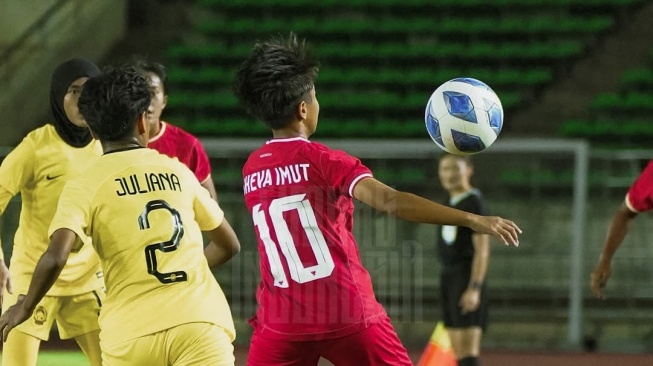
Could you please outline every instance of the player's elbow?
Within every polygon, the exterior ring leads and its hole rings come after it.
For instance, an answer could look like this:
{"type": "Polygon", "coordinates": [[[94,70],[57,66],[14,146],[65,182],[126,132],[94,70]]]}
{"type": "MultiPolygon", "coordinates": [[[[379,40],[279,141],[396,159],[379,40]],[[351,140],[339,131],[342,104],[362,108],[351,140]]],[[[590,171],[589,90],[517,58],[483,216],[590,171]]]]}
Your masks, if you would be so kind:
{"type": "Polygon", "coordinates": [[[401,191],[392,190],[390,194],[386,194],[378,203],[378,210],[387,214],[404,220],[413,221],[415,220],[414,215],[414,208],[410,205],[415,195],[401,191]]]}
{"type": "Polygon", "coordinates": [[[377,209],[381,212],[382,212],[388,215],[395,216],[400,216],[399,211],[396,205],[387,203],[388,202],[384,202],[380,205],[379,205],[377,209]]]}
{"type": "Polygon", "coordinates": [[[219,260],[219,264],[223,264],[227,262],[237,255],[241,251],[241,246],[239,241],[235,234],[234,235],[224,238],[217,243],[213,244],[220,247],[219,251],[223,254],[219,255],[222,259],[219,260]]]}
{"type": "Polygon", "coordinates": [[[241,247],[240,243],[238,239],[234,237],[232,241],[229,244],[230,251],[231,255],[231,259],[232,258],[237,255],[241,251],[241,247]]]}
{"type": "Polygon", "coordinates": [[[222,244],[228,251],[231,255],[230,258],[231,258],[238,254],[241,250],[241,246],[239,240],[237,236],[233,230],[228,229],[222,239],[222,244]]]}
{"type": "Polygon", "coordinates": [[[374,197],[374,199],[370,205],[377,210],[383,213],[393,216],[401,216],[401,203],[398,199],[400,196],[401,192],[397,192],[395,191],[393,195],[385,194],[380,194],[374,197]]]}

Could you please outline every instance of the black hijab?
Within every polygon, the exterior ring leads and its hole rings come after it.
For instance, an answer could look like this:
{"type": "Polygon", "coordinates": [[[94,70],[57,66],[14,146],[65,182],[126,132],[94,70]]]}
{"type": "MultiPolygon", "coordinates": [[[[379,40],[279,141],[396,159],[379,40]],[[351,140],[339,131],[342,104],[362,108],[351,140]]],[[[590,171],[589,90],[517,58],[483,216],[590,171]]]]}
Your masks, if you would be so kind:
{"type": "Polygon", "coordinates": [[[59,65],[53,73],[51,82],[50,99],[51,108],[54,120],[53,124],[58,134],[65,142],[74,147],[83,147],[91,143],[92,137],[88,128],[76,126],[70,121],[65,112],[63,104],[65,96],[70,85],[79,78],[84,77],[93,77],[100,74],[100,70],[94,63],[81,59],[71,59],[59,65]]]}

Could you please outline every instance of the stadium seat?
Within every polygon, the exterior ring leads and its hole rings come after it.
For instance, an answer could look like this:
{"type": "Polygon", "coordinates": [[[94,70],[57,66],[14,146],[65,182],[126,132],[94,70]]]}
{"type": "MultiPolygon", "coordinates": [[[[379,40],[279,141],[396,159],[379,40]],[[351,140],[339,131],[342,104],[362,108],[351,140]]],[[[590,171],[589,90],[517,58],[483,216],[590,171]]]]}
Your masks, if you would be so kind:
{"type": "MultiPolygon", "coordinates": [[[[459,76],[472,77],[486,82],[500,96],[505,112],[527,107],[547,85],[554,81],[565,67],[596,44],[596,39],[614,27],[618,9],[642,4],[641,0],[501,0],[489,2],[482,0],[286,0],[196,0],[195,4],[204,9],[202,18],[191,26],[193,35],[166,50],[165,61],[169,69],[170,99],[167,113],[184,118],[192,132],[218,136],[255,136],[266,131],[241,129],[235,125],[214,123],[218,117],[229,121],[243,118],[244,113],[232,95],[231,87],[238,64],[246,57],[254,41],[276,34],[285,34],[291,30],[309,39],[318,52],[323,66],[317,81],[320,101],[331,123],[320,125],[323,136],[344,137],[423,137],[423,113],[426,99],[439,84],[459,76]],[[300,9],[309,16],[287,17],[300,9]]],[[[626,105],[639,106],[649,99],[636,95],[623,96],[626,105]]],[[[632,81],[643,87],[647,83],[645,74],[632,81]]]]}

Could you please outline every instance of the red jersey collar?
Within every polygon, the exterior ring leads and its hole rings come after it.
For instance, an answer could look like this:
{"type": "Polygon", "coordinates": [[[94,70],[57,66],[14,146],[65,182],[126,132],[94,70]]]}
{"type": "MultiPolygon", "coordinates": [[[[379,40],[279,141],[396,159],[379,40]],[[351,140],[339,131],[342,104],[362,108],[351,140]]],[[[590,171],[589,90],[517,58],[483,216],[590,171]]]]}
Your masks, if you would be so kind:
{"type": "Polygon", "coordinates": [[[161,121],[161,127],[159,131],[156,135],[149,138],[148,143],[151,143],[156,141],[165,133],[167,125],[164,121],[161,121]]]}
{"type": "Polygon", "coordinates": [[[310,141],[303,137],[301,137],[297,136],[299,137],[283,138],[275,138],[267,141],[266,144],[283,142],[302,141],[309,142],[310,144],[310,141]]]}

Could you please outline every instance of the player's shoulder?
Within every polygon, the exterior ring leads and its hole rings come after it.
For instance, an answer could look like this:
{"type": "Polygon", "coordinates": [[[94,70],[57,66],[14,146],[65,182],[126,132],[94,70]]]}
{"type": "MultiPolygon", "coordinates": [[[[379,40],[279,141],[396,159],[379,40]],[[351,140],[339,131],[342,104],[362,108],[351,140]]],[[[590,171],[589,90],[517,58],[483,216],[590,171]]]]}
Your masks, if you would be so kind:
{"type": "Polygon", "coordinates": [[[356,157],[343,150],[335,149],[323,144],[315,142],[311,152],[314,157],[318,158],[321,164],[325,167],[331,164],[335,164],[338,166],[343,163],[348,165],[356,163],[359,159],[356,157]]]}
{"type": "Polygon", "coordinates": [[[61,145],[65,144],[56,131],[53,125],[49,124],[46,124],[27,133],[20,143],[16,147],[12,152],[14,154],[28,155],[35,154],[40,158],[36,159],[39,161],[43,158],[54,159],[58,159],[59,157],[55,155],[61,145]]]}
{"type": "Polygon", "coordinates": [[[342,150],[334,149],[322,143],[316,142],[312,142],[309,148],[311,153],[322,156],[327,157],[339,159],[337,158],[354,158],[353,156],[346,152],[342,150]]]}
{"type": "Polygon", "coordinates": [[[151,148],[146,148],[141,152],[146,156],[145,159],[150,163],[156,165],[162,165],[168,167],[172,169],[182,169],[188,167],[177,158],[179,157],[172,157],[155,149],[151,148]]]}
{"type": "Polygon", "coordinates": [[[197,180],[194,174],[187,165],[182,162],[176,157],[171,157],[154,149],[144,149],[149,151],[145,152],[153,156],[153,158],[147,160],[153,162],[162,167],[168,170],[178,172],[182,176],[189,179],[193,180],[197,180]]]}
{"type": "Polygon", "coordinates": [[[83,172],[74,176],[67,180],[64,186],[65,188],[62,194],[64,193],[68,195],[76,198],[76,200],[92,200],[96,195],[102,183],[108,179],[107,170],[103,168],[102,164],[96,164],[92,164],[83,172]]]}
{"type": "Polygon", "coordinates": [[[29,141],[37,145],[37,146],[44,143],[49,143],[59,138],[54,126],[51,124],[46,124],[31,131],[25,136],[24,141],[29,141]]]}
{"type": "Polygon", "coordinates": [[[480,214],[487,214],[488,210],[486,202],[481,191],[477,188],[473,188],[470,192],[468,199],[468,204],[470,207],[470,209],[480,214]]]}
{"type": "Polygon", "coordinates": [[[470,198],[474,200],[481,200],[483,199],[483,195],[481,191],[477,188],[472,188],[469,192],[470,198]]]}
{"type": "Polygon", "coordinates": [[[465,200],[473,204],[483,204],[484,200],[482,192],[478,189],[476,188],[472,188],[468,193],[468,195],[465,200]]]}
{"type": "Polygon", "coordinates": [[[168,138],[179,140],[190,141],[195,142],[199,142],[199,139],[194,135],[180,127],[167,122],[163,122],[165,125],[166,130],[163,137],[168,138]]]}
{"type": "Polygon", "coordinates": [[[305,145],[305,150],[311,152],[311,153],[322,154],[337,154],[343,152],[341,151],[332,149],[326,145],[319,142],[315,142],[311,141],[310,143],[305,145]]]}
{"type": "Polygon", "coordinates": [[[483,196],[480,190],[476,188],[472,188],[472,189],[461,195],[457,197],[453,198],[454,205],[458,207],[483,205],[483,196]]]}
{"type": "Polygon", "coordinates": [[[189,174],[194,177],[187,167],[176,158],[172,158],[153,149],[149,148],[142,148],[127,152],[125,156],[120,153],[112,153],[103,155],[93,164],[89,168],[85,173],[75,178],[88,183],[91,186],[101,186],[107,179],[113,180],[115,176],[123,174],[122,172],[128,171],[132,174],[136,172],[148,172],[152,173],[167,172],[172,172],[184,177],[189,174]]]}

